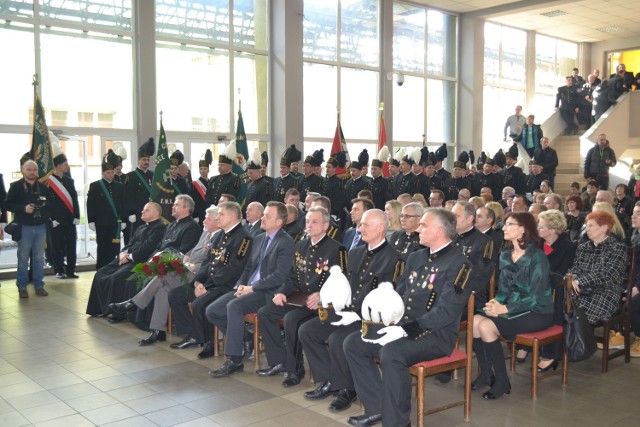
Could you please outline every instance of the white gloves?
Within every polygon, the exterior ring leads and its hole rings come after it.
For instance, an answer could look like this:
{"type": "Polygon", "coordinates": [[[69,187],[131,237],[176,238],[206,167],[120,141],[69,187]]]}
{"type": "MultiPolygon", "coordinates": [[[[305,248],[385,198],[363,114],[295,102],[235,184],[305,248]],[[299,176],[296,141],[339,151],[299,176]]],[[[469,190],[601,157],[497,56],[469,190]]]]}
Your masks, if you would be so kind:
{"type": "Polygon", "coordinates": [[[73,220],[73,224],[75,225],[79,225],[80,221],[79,219],[75,218],[73,220]]]}
{"type": "Polygon", "coordinates": [[[95,231],[96,230],[95,223],[92,222],[88,224],[89,229],[93,231],[95,231]]]}
{"type": "Polygon", "coordinates": [[[131,215],[128,217],[128,221],[131,223],[135,223],[136,221],[136,215],[134,214],[135,215],[131,215]]]}
{"type": "Polygon", "coordinates": [[[54,220],[52,220],[52,227],[55,228],[61,224],[58,221],[54,220]]]}
{"type": "Polygon", "coordinates": [[[128,223],[124,222],[122,223],[121,224],[121,231],[125,230],[127,226],[127,224],[128,223]]]}
{"type": "Polygon", "coordinates": [[[340,320],[330,323],[335,326],[349,325],[357,321],[361,320],[357,313],[349,311],[337,311],[336,314],[342,316],[340,320]]]}
{"type": "Polygon", "coordinates": [[[379,335],[385,334],[380,338],[376,340],[363,339],[363,341],[383,346],[391,342],[404,337],[407,335],[402,327],[398,326],[388,326],[377,331],[379,335]]]}

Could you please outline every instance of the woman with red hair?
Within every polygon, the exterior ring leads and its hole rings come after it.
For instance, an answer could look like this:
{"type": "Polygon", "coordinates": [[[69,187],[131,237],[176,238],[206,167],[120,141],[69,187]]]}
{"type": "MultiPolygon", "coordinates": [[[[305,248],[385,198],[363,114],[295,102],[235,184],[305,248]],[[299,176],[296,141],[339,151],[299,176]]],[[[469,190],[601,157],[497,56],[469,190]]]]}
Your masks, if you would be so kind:
{"type": "Polygon", "coordinates": [[[572,286],[577,295],[576,302],[584,310],[589,322],[594,325],[598,320],[612,316],[618,310],[623,290],[627,263],[627,249],[621,241],[611,235],[614,224],[614,219],[612,215],[604,211],[594,211],[586,216],[586,230],[589,240],[578,247],[573,265],[569,272],[573,275],[572,286]]]}

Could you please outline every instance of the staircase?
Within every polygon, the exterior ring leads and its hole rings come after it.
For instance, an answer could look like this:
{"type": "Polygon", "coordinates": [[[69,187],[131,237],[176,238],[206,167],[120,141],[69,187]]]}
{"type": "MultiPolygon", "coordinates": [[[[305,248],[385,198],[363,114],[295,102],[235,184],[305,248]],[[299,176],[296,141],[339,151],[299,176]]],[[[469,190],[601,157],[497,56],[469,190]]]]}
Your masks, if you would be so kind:
{"type": "Polygon", "coordinates": [[[580,152],[580,144],[579,135],[563,135],[555,138],[549,145],[556,150],[559,162],[555,179],[555,185],[554,192],[564,197],[568,196],[570,184],[575,181],[580,183],[582,187],[587,183],[582,174],[582,168],[580,152]]]}

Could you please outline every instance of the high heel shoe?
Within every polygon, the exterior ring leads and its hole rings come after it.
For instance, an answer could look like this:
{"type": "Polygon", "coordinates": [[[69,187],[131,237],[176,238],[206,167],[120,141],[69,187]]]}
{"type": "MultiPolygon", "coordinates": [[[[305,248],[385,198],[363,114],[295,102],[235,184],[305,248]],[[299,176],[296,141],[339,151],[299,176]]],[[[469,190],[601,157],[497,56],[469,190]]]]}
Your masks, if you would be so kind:
{"type": "Polygon", "coordinates": [[[498,391],[494,391],[494,389],[493,388],[486,392],[482,395],[483,398],[489,400],[494,400],[500,397],[504,394],[510,394],[511,388],[510,383],[508,383],[507,389],[503,392],[498,391]]]}
{"type": "Polygon", "coordinates": [[[138,342],[140,346],[145,346],[154,344],[157,340],[161,342],[166,341],[166,332],[164,331],[156,330],[152,330],[151,334],[145,339],[143,339],[138,342]]]}
{"type": "Polygon", "coordinates": [[[525,362],[528,356],[529,352],[525,350],[518,350],[518,352],[516,354],[516,362],[520,364],[525,362]],[[524,357],[518,357],[518,353],[521,353],[519,352],[524,352],[524,357]]]}
{"type": "Polygon", "coordinates": [[[556,359],[554,359],[553,362],[546,366],[546,367],[542,368],[538,365],[537,371],[539,372],[537,373],[543,373],[548,371],[552,369],[553,371],[557,370],[559,363],[560,362],[556,359]]]}

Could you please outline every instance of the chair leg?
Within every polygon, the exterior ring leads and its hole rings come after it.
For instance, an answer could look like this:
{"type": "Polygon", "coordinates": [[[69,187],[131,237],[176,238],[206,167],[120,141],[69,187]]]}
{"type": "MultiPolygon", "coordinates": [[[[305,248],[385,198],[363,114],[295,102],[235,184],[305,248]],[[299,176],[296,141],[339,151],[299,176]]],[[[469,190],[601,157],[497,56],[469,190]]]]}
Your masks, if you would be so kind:
{"type": "Polygon", "coordinates": [[[259,348],[260,340],[260,325],[258,316],[256,316],[254,323],[254,334],[253,338],[254,342],[254,366],[255,370],[260,370],[260,346],[259,348]]]}
{"type": "Polygon", "coordinates": [[[624,343],[625,359],[625,363],[630,363],[630,329],[631,331],[630,319],[625,319],[624,324],[624,343]]]}
{"type": "Polygon", "coordinates": [[[418,370],[416,388],[416,393],[417,415],[417,427],[424,427],[424,416],[425,418],[424,409],[424,368],[419,366],[418,370]]]}
{"type": "Polygon", "coordinates": [[[609,343],[610,328],[608,322],[604,322],[603,329],[603,346],[601,364],[601,373],[607,373],[608,369],[608,365],[609,343]]]}
{"type": "Polygon", "coordinates": [[[539,381],[537,366],[538,368],[539,350],[539,341],[536,337],[533,342],[531,374],[532,379],[531,384],[531,396],[533,400],[537,400],[538,390],[538,379],[539,381]]]}
{"type": "Polygon", "coordinates": [[[170,307],[168,311],[167,322],[167,334],[171,334],[172,332],[172,312],[170,307]]]}
{"type": "Polygon", "coordinates": [[[516,345],[515,341],[511,341],[509,345],[510,351],[510,365],[511,373],[515,373],[516,371],[516,345]]]}
{"type": "Polygon", "coordinates": [[[568,362],[568,358],[566,350],[564,347],[564,343],[563,346],[562,365],[563,369],[562,378],[562,382],[563,386],[564,386],[568,385],[568,370],[569,366],[568,362]]]}
{"type": "Polygon", "coordinates": [[[218,326],[214,325],[213,328],[213,339],[214,357],[218,357],[219,355],[219,331],[218,326]]]}

